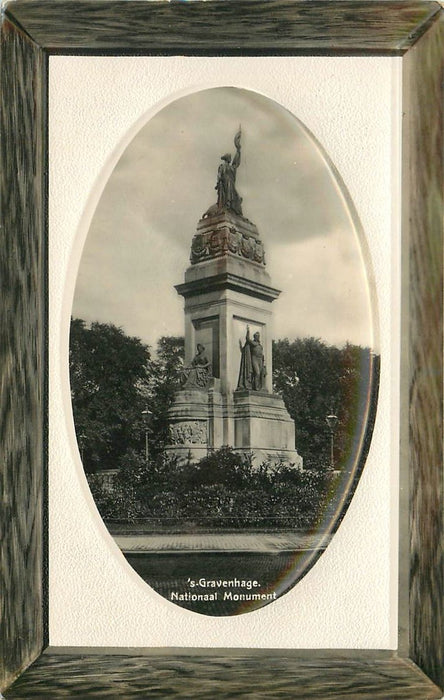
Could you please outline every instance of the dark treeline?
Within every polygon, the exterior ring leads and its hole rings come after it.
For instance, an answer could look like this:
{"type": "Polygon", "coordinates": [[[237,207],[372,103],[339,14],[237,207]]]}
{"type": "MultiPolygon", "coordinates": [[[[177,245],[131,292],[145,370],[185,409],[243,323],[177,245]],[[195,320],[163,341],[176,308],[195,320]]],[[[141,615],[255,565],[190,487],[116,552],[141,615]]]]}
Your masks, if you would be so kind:
{"type": "MultiPolygon", "coordinates": [[[[144,456],[146,410],[150,411],[149,437],[150,453],[154,458],[161,454],[168,437],[168,409],[180,384],[179,379],[183,364],[184,342],[182,337],[161,337],[155,353],[138,338],[130,337],[113,324],[93,323],[89,328],[82,319],[72,319],[69,355],[73,414],[78,442],[86,473],[93,473],[103,469],[121,469],[133,455],[144,456]]],[[[340,349],[312,337],[291,341],[283,339],[273,342],[273,379],[274,391],[281,393],[291,417],[295,420],[297,449],[304,459],[304,468],[322,471],[330,465],[330,431],[325,418],[332,411],[339,418],[334,437],[334,459],[336,468],[347,469],[358,448],[356,442],[362,438],[369,407],[375,407],[379,375],[379,357],[372,354],[369,349],[349,344],[340,349]]],[[[371,432],[367,430],[367,443],[371,432]]]]}
{"type": "Polygon", "coordinates": [[[330,431],[325,417],[332,412],[338,419],[334,434],[334,466],[341,469],[351,467],[350,461],[357,452],[357,442],[362,438],[365,443],[364,429],[370,435],[376,407],[379,378],[379,356],[373,354],[369,349],[347,343],[343,348],[328,345],[318,339],[306,338],[293,341],[286,339],[273,341],[273,380],[274,390],[282,394],[287,409],[295,422],[297,449],[304,459],[304,468],[318,469],[330,464],[330,431]]]}
{"type": "Polygon", "coordinates": [[[115,527],[136,526],[147,532],[167,528],[285,528],[312,529],[322,518],[326,507],[331,508],[335,486],[331,473],[331,433],[325,417],[333,412],[337,417],[334,438],[334,464],[337,470],[359,474],[369,447],[379,378],[379,360],[368,349],[349,344],[340,349],[313,338],[291,341],[284,339],[273,342],[273,389],[282,395],[288,410],[296,425],[296,446],[304,461],[304,471],[300,472],[289,465],[267,463],[253,467],[252,460],[225,447],[207,456],[197,464],[178,464],[176,459],[165,455],[164,447],[168,442],[168,410],[179,387],[185,343],[181,337],[164,337],[159,340],[155,353],[138,338],[130,337],[112,324],[94,323],[89,327],[80,319],[73,319],[71,324],[70,355],[71,394],[75,426],[82,459],[96,503],[103,518],[115,527]],[[114,470],[111,485],[99,475],[102,470],[114,470]],[[145,452],[148,426],[149,458],[145,452]]]}
{"type": "Polygon", "coordinates": [[[156,355],[136,337],[129,337],[119,328],[111,324],[94,322],[89,328],[82,319],[72,319],[71,324],[69,360],[72,406],[77,438],[85,471],[91,473],[105,469],[119,469],[129,455],[144,452],[146,411],[150,411],[150,450],[157,454],[161,452],[167,438],[167,412],[179,384],[179,376],[184,350],[184,338],[166,337],[159,340],[156,355]]]}

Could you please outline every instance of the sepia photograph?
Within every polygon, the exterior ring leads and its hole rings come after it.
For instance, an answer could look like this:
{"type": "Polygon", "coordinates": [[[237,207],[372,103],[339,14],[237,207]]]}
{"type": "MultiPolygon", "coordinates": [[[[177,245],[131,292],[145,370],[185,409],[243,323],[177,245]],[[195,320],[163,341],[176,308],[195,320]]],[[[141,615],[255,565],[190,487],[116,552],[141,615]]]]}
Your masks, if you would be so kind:
{"type": "Polygon", "coordinates": [[[444,687],[442,590],[443,370],[443,7],[435,1],[306,3],[301,0],[166,3],[156,2],[5,0],[1,21],[1,130],[0,207],[2,234],[2,461],[0,691],[8,698],[113,697],[329,697],[438,699],[444,687]]]}
{"type": "Polygon", "coordinates": [[[351,500],[368,454],[377,405],[380,361],[377,314],[372,272],[364,234],[335,165],[298,118],[270,99],[249,90],[227,87],[203,90],[173,100],[147,122],[128,145],[107,182],[93,218],[80,263],[72,311],[69,358],[72,409],[79,452],[97,510],[128,562],[146,583],[172,603],[201,614],[219,616],[242,614],[269,604],[292,588],[312,567],[332,539],[351,500]]]}

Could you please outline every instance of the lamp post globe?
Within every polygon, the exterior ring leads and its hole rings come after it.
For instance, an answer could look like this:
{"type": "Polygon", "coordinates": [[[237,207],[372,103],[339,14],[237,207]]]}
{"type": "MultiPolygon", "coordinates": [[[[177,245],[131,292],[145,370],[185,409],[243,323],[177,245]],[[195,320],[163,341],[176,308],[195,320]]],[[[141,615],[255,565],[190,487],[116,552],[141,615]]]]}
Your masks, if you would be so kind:
{"type": "Polygon", "coordinates": [[[146,463],[148,463],[149,457],[149,425],[152,413],[149,409],[147,409],[141,412],[144,420],[145,428],[145,457],[146,463]]]}
{"type": "Polygon", "coordinates": [[[330,431],[330,462],[329,469],[334,472],[334,433],[336,429],[338,422],[338,417],[334,413],[332,409],[331,409],[329,414],[327,415],[325,419],[330,431]]]}

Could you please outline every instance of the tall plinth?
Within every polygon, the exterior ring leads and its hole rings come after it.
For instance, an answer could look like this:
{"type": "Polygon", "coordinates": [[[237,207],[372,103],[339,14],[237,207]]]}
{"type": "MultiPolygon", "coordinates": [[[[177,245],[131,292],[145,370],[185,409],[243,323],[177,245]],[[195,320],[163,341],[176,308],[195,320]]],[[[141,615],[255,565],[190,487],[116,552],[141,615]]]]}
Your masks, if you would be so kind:
{"type": "Polygon", "coordinates": [[[194,380],[188,380],[188,385],[178,392],[169,413],[171,442],[167,449],[181,458],[195,460],[212,450],[227,445],[242,453],[252,453],[254,462],[285,460],[301,468],[302,460],[296,451],[294,424],[286,409],[281,397],[272,393],[272,303],[281,292],[273,287],[265,266],[264,248],[255,224],[229,210],[222,210],[200,220],[191,245],[191,264],[186,271],[184,283],[176,285],[177,292],[184,297],[185,329],[185,366],[189,368],[201,366],[201,370],[192,369],[194,380]],[[240,379],[241,365],[244,369],[240,379]],[[203,358],[208,360],[208,369],[203,358]],[[199,353],[196,361],[196,347],[199,353]]]}

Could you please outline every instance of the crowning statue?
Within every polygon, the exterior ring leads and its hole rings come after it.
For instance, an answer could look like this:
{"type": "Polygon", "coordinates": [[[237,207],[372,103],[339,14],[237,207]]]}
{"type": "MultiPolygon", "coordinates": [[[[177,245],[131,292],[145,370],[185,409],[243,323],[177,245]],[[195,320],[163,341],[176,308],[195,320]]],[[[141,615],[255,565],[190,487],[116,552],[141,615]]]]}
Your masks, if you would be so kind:
{"type": "Polygon", "coordinates": [[[197,351],[195,356],[192,361],[190,366],[183,369],[183,388],[207,388],[211,376],[211,365],[210,361],[205,353],[205,347],[201,344],[197,344],[197,351]]]}
{"type": "Polygon", "coordinates": [[[251,341],[249,327],[247,324],[246,340],[243,346],[240,341],[241,357],[240,369],[237,389],[246,389],[256,391],[260,391],[263,389],[266,372],[263,347],[260,341],[260,336],[259,332],[255,332],[251,341]]]}
{"type": "Polygon", "coordinates": [[[234,138],[234,144],[236,149],[236,153],[232,160],[230,152],[221,156],[222,163],[219,165],[217,178],[217,182],[215,188],[217,191],[217,204],[209,209],[205,216],[212,214],[214,210],[219,211],[224,209],[232,211],[242,217],[242,199],[239,195],[235,187],[236,179],[236,173],[241,161],[241,147],[240,143],[241,137],[241,130],[240,127],[234,138]]]}

